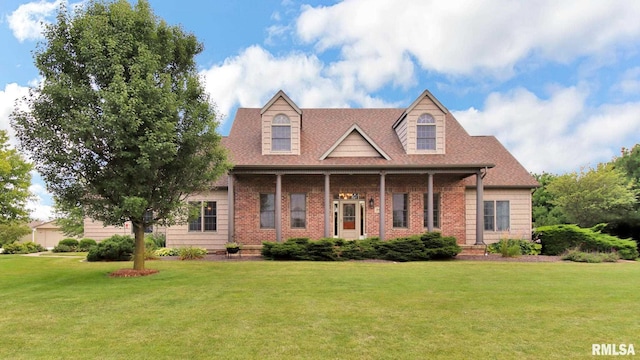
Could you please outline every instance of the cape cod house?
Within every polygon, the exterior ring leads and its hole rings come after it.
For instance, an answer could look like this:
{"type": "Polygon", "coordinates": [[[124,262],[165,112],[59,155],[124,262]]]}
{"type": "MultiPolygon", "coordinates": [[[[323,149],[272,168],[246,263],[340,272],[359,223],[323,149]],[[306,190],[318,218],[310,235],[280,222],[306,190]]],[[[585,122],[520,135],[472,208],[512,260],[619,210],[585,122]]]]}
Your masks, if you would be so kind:
{"type": "MultiPolygon", "coordinates": [[[[459,244],[470,245],[494,242],[507,235],[520,238],[531,238],[531,192],[538,184],[522,165],[493,136],[470,136],[452,115],[429,91],[424,91],[409,107],[399,109],[301,108],[280,90],[261,108],[239,108],[229,135],[222,140],[235,167],[208,192],[192,196],[187,200],[201,209],[200,217],[187,224],[158,230],[166,232],[168,247],[199,246],[215,251],[224,249],[224,243],[231,240],[256,249],[264,241],[283,241],[292,237],[361,239],[374,236],[387,239],[435,230],[456,237],[459,244]]],[[[109,227],[85,220],[85,237],[99,239],[128,230],[109,227]]]]}

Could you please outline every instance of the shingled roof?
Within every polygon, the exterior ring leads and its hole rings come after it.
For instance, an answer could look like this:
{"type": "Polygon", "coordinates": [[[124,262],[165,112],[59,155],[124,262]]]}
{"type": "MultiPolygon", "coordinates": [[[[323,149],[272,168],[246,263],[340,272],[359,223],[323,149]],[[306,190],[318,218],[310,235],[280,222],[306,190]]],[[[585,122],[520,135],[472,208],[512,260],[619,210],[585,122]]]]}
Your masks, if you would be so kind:
{"type": "MultiPolygon", "coordinates": [[[[485,187],[535,187],[539,184],[494,136],[470,136],[448,110],[445,115],[445,154],[407,154],[393,128],[394,124],[404,114],[406,109],[398,108],[367,108],[363,109],[341,108],[301,108],[302,125],[300,132],[300,155],[262,155],[261,108],[238,108],[229,136],[223,139],[223,143],[229,150],[230,159],[237,170],[246,169],[365,169],[468,169],[488,168],[484,183],[485,187]],[[327,152],[354,126],[389,158],[380,157],[326,157],[327,152]]],[[[476,183],[473,175],[466,180],[470,186],[476,183]]]]}

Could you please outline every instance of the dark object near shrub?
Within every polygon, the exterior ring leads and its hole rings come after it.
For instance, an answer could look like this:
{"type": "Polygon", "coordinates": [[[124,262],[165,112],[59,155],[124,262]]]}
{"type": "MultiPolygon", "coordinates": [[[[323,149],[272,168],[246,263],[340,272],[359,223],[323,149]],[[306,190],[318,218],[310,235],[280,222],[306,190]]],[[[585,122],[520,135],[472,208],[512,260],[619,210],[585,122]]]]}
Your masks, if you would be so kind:
{"type": "Polygon", "coordinates": [[[131,236],[113,235],[113,236],[100,242],[94,247],[90,249],[86,259],[89,261],[129,261],[134,251],[134,240],[131,236]]]}
{"type": "Polygon", "coordinates": [[[542,246],[542,253],[546,255],[560,255],[569,249],[578,248],[582,251],[609,252],[616,251],[621,259],[631,260],[635,259],[639,256],[635,241],[620,239],[616,237],[589,229],[581,228],[576,225],[554,225],[552,226],[546,226],[536,229],[535,236],[541,240],[542,246]]]}
{"type": "Polygon", "coordinates": [[[39,244],[31,242],[22,243],[15,242],[10,244],[3,244],[3,254],[24,254],[42,252],[47,250],[39,244]]]}
{"type": "Polygon", "coordinates": [[[88,251],[93,247],[97,245],[96,241],[92,239],[86,238],[84,238],[79,241],[78,250],[83,252],[88,251]]]}
{"type": "Polygon", "coordinates": [[[262,254],[266,259],[283,260],[297,260],[330,261],[354,259],[358,260],[369,259],[384,259],[394,261],[412,261],[450,258],[458,254],[461,250],[454,237],[442,237],[440,233],[425,233],[425,234],[385,241],[381,241],[377,238],[372,238],[361,240],[350,240],[326,238],[315,241],[310,241],[306,238],[298,238],[290,239],[283,243],[263,242],[262,254]]]}

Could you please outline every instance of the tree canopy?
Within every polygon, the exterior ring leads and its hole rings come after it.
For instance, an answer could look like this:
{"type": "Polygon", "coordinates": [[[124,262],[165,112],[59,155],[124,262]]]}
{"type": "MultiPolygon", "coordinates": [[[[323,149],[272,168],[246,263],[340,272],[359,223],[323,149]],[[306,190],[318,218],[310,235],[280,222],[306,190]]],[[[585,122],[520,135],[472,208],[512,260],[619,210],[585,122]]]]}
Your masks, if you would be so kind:
{"type": "Polygon", "coordinates": [[[210,189],[213,181],[229,168],[218,132],[215,109],[205,92],[198,75],[194,57],[204,49],[194,35],[184,31],[178,26],[170,26],[155,16],[146,0],[140,0],[134,7],[126,0],[113,2],[92,1],[71,14],[63,5],[57,15],[57,21],[46,28],[44,41],[34,53],[35,64],[44,80],[24,100],[28,107],[27,111],[15,110],[12,114],[12,122],[23,149],[29,151],[48,188],[64,207],[80,206],[88,217],[102,221],[108,225],[121,225],[131,220],[136,239],[134,269],[144,269],[144,228],[154,224],[170,225],[185,219],[179,216],[187,195],[210,189]]]}
{"type": "Polygon", "coordinates": [[[8,143],[9,139],[7,132],[0,129],[0,224],[20,222],[27,222],[29,219],[29,212],[26,207],[28,201],[31,196],[29,189],[31,182],[31,176],[30,172],[33,168],[16,149],[11,148],[8,143]]]}

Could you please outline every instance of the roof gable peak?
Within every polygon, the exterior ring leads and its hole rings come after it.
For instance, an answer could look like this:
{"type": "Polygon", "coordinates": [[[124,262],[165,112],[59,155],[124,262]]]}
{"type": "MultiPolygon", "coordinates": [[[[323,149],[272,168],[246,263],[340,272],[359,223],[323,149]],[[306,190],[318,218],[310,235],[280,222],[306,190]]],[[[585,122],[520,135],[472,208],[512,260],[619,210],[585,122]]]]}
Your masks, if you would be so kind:
{"type": "Polygon", "coordinates": [[[279,90],[266,104],[261,110],[260,113],[261,115],[266,111],[280,98],[281,98],[291,106],[297,113],[301,115],[302,114],[302,110],[289,98],[283,90],[279,90]]]}
{"type": "Polygon", "coordinates": [[[356,124],[353,124],[328,150],[321,156],[319,160],[324,160],[330,156],[353,132],[355,132],[360,135],[369,146],[383,158],[387,160],[391,160],[391,158],[356,124]]]}

